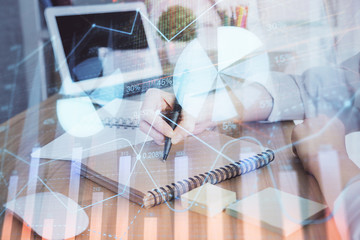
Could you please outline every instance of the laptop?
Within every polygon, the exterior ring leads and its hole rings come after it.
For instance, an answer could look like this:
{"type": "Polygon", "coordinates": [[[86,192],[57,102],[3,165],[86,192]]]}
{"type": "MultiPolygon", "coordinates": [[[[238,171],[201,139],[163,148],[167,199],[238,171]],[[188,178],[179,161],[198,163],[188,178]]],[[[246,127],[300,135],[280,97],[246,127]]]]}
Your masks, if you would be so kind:
{"type": "MultiPolygon", "coordinates": [[[[148,20],[145,4],[141,2],[128,3],[107,4],[84,6],[71,6],[47,8],[45,14],[48,27],[51,36],[57,68],[60,74],[62,82],[62,88],[61,93],[67,95],[77,95],[83,93],[100,101],[110,101],[115,97],[122,97],[125,93],[144,92],[144,87],[140,88],[133,85],[125,87],[125,83],[141,82],[145,79],[159,78],[163,73],[154,38],[155,31],[152,25],[148,20]]],[[[162,87],[167,87],[163,83],[162,87]]]]}

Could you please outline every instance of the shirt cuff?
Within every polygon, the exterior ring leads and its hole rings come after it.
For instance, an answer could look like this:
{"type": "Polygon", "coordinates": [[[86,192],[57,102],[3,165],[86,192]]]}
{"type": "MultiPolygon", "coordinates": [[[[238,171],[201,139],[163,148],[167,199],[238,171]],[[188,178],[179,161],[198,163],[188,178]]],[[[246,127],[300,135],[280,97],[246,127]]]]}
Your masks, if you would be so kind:
{"type": "Polygon", "coordinates": [[[295,80],[295,76],[290,75],[278,72],[272,72],[269,81],[257,81],[257,83],[265,87],[271,96],[273,100],[273,107],[267,121],[274,122],[284,120],[299,120],[304,118],[304,109],[303,104],[300,93],[300,90],[295,80]]]}

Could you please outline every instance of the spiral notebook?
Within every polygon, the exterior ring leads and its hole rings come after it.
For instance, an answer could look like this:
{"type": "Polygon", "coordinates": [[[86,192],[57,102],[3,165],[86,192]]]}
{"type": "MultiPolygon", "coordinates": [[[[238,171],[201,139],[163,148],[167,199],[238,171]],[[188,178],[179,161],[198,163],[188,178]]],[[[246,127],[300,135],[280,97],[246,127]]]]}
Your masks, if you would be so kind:
{"type": "Polygon", "coordinates": [[[82,175],[122,196],[147,208],[155,206],[178,197],[184,193],[202,185],[208,182],[216,184],[265,166],[274,159],[274,153],[270,150],[261,149],[258,145],[247,141],[234,139],[228,136],[211,131],[206,131],[200,135],[188,137],[185,141],[173,146],[166,162],[162,162],[163,147],[154,143],[151,138],[139,130],[138,126],[139,122],[138,118],[141,105],[141,102],[136,102],[117,99],[97,111],[99,116],[103,123],[103,129],[91,137],[78,138],[65,133],[33,153],[32,157],[54,160],[71,160],[75,149],[82,151],[77,153],[77,157],[81,156],[81,171],[82,175]]]}
{"type": "Polygon", "coordinates": [[[163,146],[158,146],[152,141],[134,147],[137,149],[143,149],[140,155],[133,150],[132,147],[121,149],[116,152],[104,154],[88,158],[83,160],[82,175],[132,201],[147,208],[155,206],[179,197],[183,194],[208,182],[214,184],[227,180],[252,171],[267,165],[274,160],[275,154],[270,150],[261,151],[259,146],[251,142],[236,140],[225,135],[207,131],[195,137],[189,137],[183,142],[173,146],[170,153],[167,161],[163,162],[162,159],[163,146]]]}

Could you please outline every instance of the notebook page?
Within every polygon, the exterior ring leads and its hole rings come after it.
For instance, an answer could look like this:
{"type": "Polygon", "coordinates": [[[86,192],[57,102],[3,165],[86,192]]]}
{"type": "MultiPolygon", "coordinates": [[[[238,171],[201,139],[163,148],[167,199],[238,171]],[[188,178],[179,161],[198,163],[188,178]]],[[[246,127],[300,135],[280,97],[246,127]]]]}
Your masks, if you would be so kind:
{"type": "MultiPolygon", "coordinates": [[[[150,136],[147,138],[145,134],[137,128],[124,128],[122,127],[118,128],[114,126],[105,126],[101,131],[92,136],[83,138],[75,137],[67,133],[65,133],[51,142],[41,148],[32,154],[33,157],[46,158],[44,159],[67,160],[71,160],[73,148],[77,147],[81,147],[83,151],[81,156],[84,158],[115,151],[129,146],[130,145],[135,145],[143,142],[152,140],[150,136]]],[[[134,118],[134,116],[139,116],[138,112],[140,111],[141,106],[141,102],[127,100],[115,99],[96,112],[100,119],[134,118]]]]}

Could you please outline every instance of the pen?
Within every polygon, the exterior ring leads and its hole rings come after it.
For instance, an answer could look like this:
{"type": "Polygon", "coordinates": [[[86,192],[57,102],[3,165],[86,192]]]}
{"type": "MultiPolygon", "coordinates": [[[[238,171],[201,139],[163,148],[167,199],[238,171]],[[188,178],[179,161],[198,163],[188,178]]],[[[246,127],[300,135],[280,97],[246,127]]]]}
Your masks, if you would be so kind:
{"type": "MultiPolygon", "coordinates": [[[[172,116],[169,117],[169,119],[173,120],[169,122],[170,127],[174,130],[176,128],[176,124],[178,121],[181,114],[182,108],[180,104],[178,102],[176,97],[175,100],[172,116]]],[[[164,162],[167,158],[171,148],[172,144],[171,142],[171,138],[167,137],[166,136],[164,148],[163,160],[164,162]]]]}
{"type": "MultiPolygon", "coordinates": [[[[188,73],[188,70],[185,70],[180,79],[179,78],[180,85],[178,89],[177,94],[175,97],[174,106],[172,115],[168,118],[172,121],[168,121],[170,126],[173,130],[175,129],[179,119],[181,115],[182,107],[179,103],[178,99],[181,101],[185,100],[184,99],[186,86],[184,85],[185,79],[188,73]]],[[[168,156],[172,145],[171,140],[171,138],[167,137],[165,139],[164,152],[163,157],[163,161],[167,161],[166,160],[168,156]]]]}

